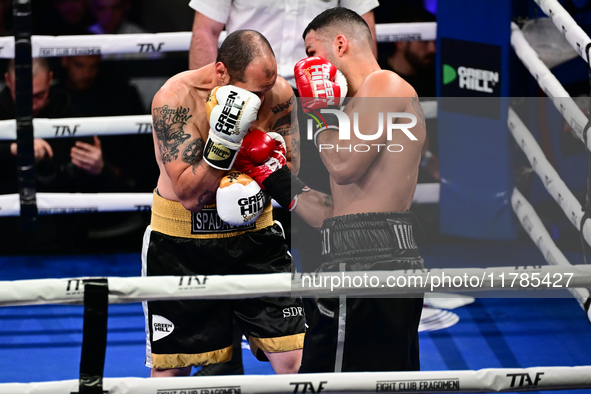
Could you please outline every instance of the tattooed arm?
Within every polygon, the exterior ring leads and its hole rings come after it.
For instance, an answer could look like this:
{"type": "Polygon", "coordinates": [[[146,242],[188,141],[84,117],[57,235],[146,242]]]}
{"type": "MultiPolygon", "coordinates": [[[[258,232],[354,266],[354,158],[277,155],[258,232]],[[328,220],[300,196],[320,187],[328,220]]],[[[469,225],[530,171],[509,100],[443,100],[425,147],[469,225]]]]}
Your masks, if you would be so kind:
{"type": "Polygon", "coordinates": [[[297,102],[291,86],[284,80],[278,79],[273,91],[277,92],[273,98],[279,103],[271,107],[273,121],[271,131],[276,132],[283,136],[286,143],[286,156],[290,170],[297,175],[300,168],[300,139],[297,112],[297,102]]]}
{"type": "Polygon", "coordinates": [[[226,172],[209,167],[203,160],[204,137],[197,128],[194,116],[196,112],[194,100],[188,96],[184,97],[172,88],[160,90],[154,98],[152,108],[153,131],[156,149],[156,156],[161,172],[158,184],[158,188],[163,197],[179,201],[187,209],[195,212],[201,210],[206,203],[213,202],[220,178],[226,172]]]}

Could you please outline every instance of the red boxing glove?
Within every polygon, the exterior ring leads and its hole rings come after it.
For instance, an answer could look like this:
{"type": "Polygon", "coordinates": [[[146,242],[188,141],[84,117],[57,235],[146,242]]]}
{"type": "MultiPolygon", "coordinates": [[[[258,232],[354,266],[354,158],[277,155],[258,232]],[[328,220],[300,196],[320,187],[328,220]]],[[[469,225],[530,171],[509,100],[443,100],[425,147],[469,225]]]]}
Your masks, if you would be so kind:
{"type": "Polygon", "coordinates": [[[300,60],[294,67],[294,74],[299,95],[302,100],[302,105],[305,113],[315,109],[324,108],[330,106],[341,106],[347,93],[347,83],[346,79],[340,71],[331,63],[327,60],[320,57],[311,57],[300,60]]]}
{"type": "Polygon", "coordinates": [[[259,130],[252,130],[243,140],[242,145],[234,163],[234,167],[239,171],[248,175],[256,181],[260,186],[262,190],[265,190],[263,183],[269,175],[286,165],[286,152],[285,141],[281,135],[273,132],[269,133],[265,133],[259,130]]]}

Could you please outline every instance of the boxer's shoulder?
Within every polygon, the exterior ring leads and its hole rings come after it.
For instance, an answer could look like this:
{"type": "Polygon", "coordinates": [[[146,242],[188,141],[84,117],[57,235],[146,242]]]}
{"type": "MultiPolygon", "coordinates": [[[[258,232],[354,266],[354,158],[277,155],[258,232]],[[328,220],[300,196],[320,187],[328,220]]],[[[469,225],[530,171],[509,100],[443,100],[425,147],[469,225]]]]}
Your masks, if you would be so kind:
{"type": "Polygon", "coordinates": [[[275,84],[272,89],[268,91],[265,95],[265,103],[264,107],[268,108],[274,113],[282,112],[288,108],[293,105],[292,98],[294,95],[293,89],[289,83],[282,77],[278,76],[275,84]]]}
{"type": "Polygon", "coordinates": [[[361,86],[356,95],[356,97],[414,97],[416,94],[414,88],[400,76],[394,72],[387,70],[378,70],[368,75],[361,86]]]}

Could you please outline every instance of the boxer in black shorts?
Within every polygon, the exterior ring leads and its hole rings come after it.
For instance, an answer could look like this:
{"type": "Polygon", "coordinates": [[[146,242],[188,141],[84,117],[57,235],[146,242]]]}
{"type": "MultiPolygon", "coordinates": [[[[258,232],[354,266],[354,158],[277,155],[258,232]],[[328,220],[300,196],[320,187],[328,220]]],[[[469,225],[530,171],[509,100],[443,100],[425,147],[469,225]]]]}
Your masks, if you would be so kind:
{"type": "MultiPolygon", "coordinates": [[[[159,369],[169,369],[228,361],[232,355],[232,317],[235,317],[248,340],[254,355],[261,361],[267,360],[264,352],[283,352],[302,348],[305,329],[300,299],[284,298],[267,298],[236,300],[210,300],[154,301],[143,303],[147,309],[147,322],[149,330],[147,360],[147,366],[159,369]]],[[[206,205],[198,214],[187,211],[177,202],[166,200],[155,193],[151,224],[145,234],[145,250],[142,256],[143,264],[143,274],[148,276],[169,275],[241,275],[290,272],[291,261],[280,225],[273,224],[271,207],[268,203],[260,217],[251,225],[239,227],[229,226],[219,218],[215,205],[206,205]]]]}
{"type": "MultiPolygon", "coordinates": [[[[244,225],[239,220],[234,228],[217,215],[226,212],[232,199],[225,198],[223,204],[215,205],[220,192],[222,179],[240,179],[229,175],[244,139],[256,129],[264,136],[272,135],[283,143],[282,156],[289,168],[297,172],[299,158],[296,147],[299,138],[290,121],[292,112],[293,90],[285,80],[277,76],[277,66],[273,52],[267,40],[257,31],[242,30],[229,34],[220,48],[216,62],[196,70],[186,71],[170,78],[155,95],[152,104],[152,119],[155,154],[160,172],[152,210],[152,220],[144,238],[143,257],[144,275],[193,275],[258,274],[290,271],[291,259],[278,225],[274,225],[270,205],[266,206],[254,223],[244,225]]],[[[300,365],[304,332],[304,319],[299,299],[263,298],[245,300],[152,302],[146,303],[147,361],[153,377],[190,375],[191,367],[229,361],[232,355],[232,316],[237,319],[257,358],[268,358],[276,373],[296,373],[300,365]]],[[[257,199],[262,192],[252,179],[246,177],[258,190],[257,199]]]]}
{"type": "MultiPolygon", "coordinates": [[[[316,299],[307,318],[310,327],[306,335],[305,349],[300,372],[307,373],[342,371],[390,371],[419,370],[418,328],[423,304],[423,298],[359,298],[341,297],[316,299]]],[[[323,224],[323,263],[317,272],[381,271],[425,268],[413,235],[413,214],[409,212],[391,213],[371,213],[347,215],[326,219],[323,224]]]]}

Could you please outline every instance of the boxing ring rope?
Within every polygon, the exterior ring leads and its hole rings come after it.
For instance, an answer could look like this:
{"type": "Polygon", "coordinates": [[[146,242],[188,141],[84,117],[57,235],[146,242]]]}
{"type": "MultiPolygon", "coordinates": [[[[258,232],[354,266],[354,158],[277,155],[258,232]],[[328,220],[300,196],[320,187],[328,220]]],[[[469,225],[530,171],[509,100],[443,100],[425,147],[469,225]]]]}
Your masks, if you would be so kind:
{"type": "Polygon", "coordinates": [[[82,304],[86,283],[99,279],[108,282],[109,302],[114,304],[160,300],[164,301],[190,299],[233,299],[295,296],[308,297],[348,295],[353,296],[403,294],[420,294],[432,291],[442,292],[538,289],[550,289],[555,290],[582,287],[591,287],[591,265],[572,265],[561,260],[558,254],[554,265],[514,267],[460,268],[358,272],[290,273],[258,274],[250,275],[170,276],[44,279],[0,281],[0,306],[56,304],[82,304]],[[364,278],[377,277],[377,282],[370,281],[363,285],[363,279],[347,281],[341,278],[364,278]],[[530,278],[551,279],[542,283],[530,278]]]}
{"type": "MultiPolygon", "coordinates": [[[[540,178],[548,192],[559,205],[569,220],[582,235],[586,242],[591,245],[591,220],[584,220],[585,214],[579,202],[547,159],[534,137],[513,109],[509,106],[507,123],[509,129],[518,145],[524,153],[533,169],[540,178]]],[[[587,152],[591,143],[588,137],[588,119],[545,64],[539,58],[536,52],[529,44],[516,24],[512,23],[511,43],[517,55],[572,128],[586,145],[587,152]]],[[[512,207],[520,222],[542,253],[549,264],[565,266],[571,265],[564,255],[556,246],[536,212],[524,196],[515,187],[511,199],[512,207]]],[[[587,51],[591,42],[589,38],[562,7],[555,7],[558,3],[553,0],[535,0],[545,12],[553,17],[554,23],[565,32],[568,40],[583,58],[581,44],[583,43],[589,60],[587,51]]],[[[591,322],[590,306],[591,302],[589,289],[584,288],[568,289],[577,300],[591,322]]]]}
{"type": "MultiPolygon", "coordinates": [[[[454,371],[326,373],[285,375],[266,375],[264,379],[257,375],[247,376],[212,376],[160,378],[104,378],[104,389],[111,394],[170,394],[217,393],[248,394],[325,392],[330,393],[395,391],[400,392],[490,392],[556,390],[587,388],[591,385],[591,366],[577,366],[575,367],[538,367],[522,369],[514,368],[507,368],[454,371]]],[[[78,380],[31,383],[16,383],[0,384],[0,394],[32,394],[73,393],[77,392],[78,380]]]]}
{"type": "MultiPolygon", "coordinates": [[[[97,135],[112,135],[145,134],[152,132],[152,123],[151,115],[133,115],[129,116],[115,116],[93,117],[65,118],[33,118],[33,124],[36,138],[83,137],[97,135]]],[[[0,123],[0,140],[16,140],[16,120],[2,120],[0,123]]],[[[438,102],[433,100],[421,102],[426,119],[437,119],[438,102]]]]}
{"type": "MultiPolygon", "coordinates": [[[[555,106],[580,139],[585,143],[587,150],[591,150],[591,138],[585,138],[583,134],[588,120],[584,114],[561,84],[544,63],[540,59],[534,49],[530,46],[517,24],[511,22],[511,44],[518,57],[538,83],[540,87],[552,101],[555,106]]],[[[587,136],[589,136],[589,131],[587,130],[587,136]]]]}
{"type": "MultiPolygon", "coordinates": [[[[552,101],[567,122],[585,144],[587,150],[591,151],[591,138],[587,138],[590,130],[586,127],[588,119],[556,78],[539,58],[536,53],[527,42],[521,31],[516,24],[512,22],[511,43],[518,57],[535,78],[540,86],[552,101]],[[582,135],[586,132],[587,136],[582,135]]],[[[527,156],[534,169],[542,179],[549,192],[559,204],[569,219],[583,234],[584,239],[591,245],[591,223],[586,219],[581,228],[581,223],[584,213],[581,206],[545,158],[542,152],[529,131],[517,116],[512,109],[509,109],[508,124],[516,140],[527,156]]]]}
{"type": "MultiPolygon", "coordinates": [[[[171,33],[136,34],[126,34],[114,35],[110,34],[96,35],[62,36],[32,36],[32,57],[45,57],[91,55],[109,55],[135,53],[172,52],[180,52],[189,50],[192,32],[173,32],[171,33]]],[[[400,23],[376,24],[376,38],[378,42],[389,42],[419,40],[436,40],[436,22],[418,22],[416,23],[400,23]]],[[[0,58],[14,58],[14,52],[15,44],[14,37],[0,37],[0,58]]],[[[219,38],[219,44],[225,39],[226,33],[224,30],[219,38]]]]}
{"type": "Polygon", "coordinates": [[[549,16],[559,31],[562,32],[566,40],[587,63],[589,63],[589,50],[591,47],[591,39],[557,0],[534,0],[545,14],[549,16]]]}
{"type": "MultiPolygon", "coordinates": [[[[528,233],[533,241],[538,247],[544,256],[548,264],[566,267],[573,267],[554,242],[534,209],[516,187],[512,194],[511,201],[513,209],[523,227],[528,233]]],[[[591,313],[590,306],[591,300],[588,288],[568,288],[569,292],[573,295],[586,314],[589,321],[591,322],[591,313]]]]}
{"type": "MultiPolygon", "coordinates": [[[[38,210],[40,215],[51,214],[64,214],[100,212],[149,211],[152,205],[153,193],[44,193],[36,193],[38,210]]],[[[428,183],[426,184],[418,184],[413,199],[413,203],[422,204],[433,204],[439,202],[440,183],[428,183]]],[[[10,194],[0,195],[0,217],[7,216],[20,216],[19,194],[10,194]]],[[[273,200],[273,207],[280,206],[273,200]]]]}
{"type": "MultiPolygon", "coordinates": [[[[548,192],[554,199],[562,209],[569,220],[577,230],[581,229],[581,221],[584,215],[581,205],[577,199],[568,188],[557,172],[547,159],[542,150],[531,133],[512,108],[509,108],[508,125],[510,130],[519,146],[525,154],[533,169],[541,179],[548,192]]],[[[591,221],[586,220],[583,225],[583,235],[586,241],[591,245],[591,221]]]]}

